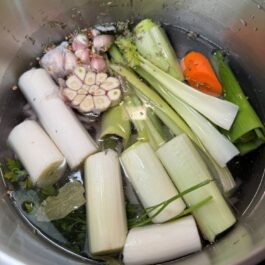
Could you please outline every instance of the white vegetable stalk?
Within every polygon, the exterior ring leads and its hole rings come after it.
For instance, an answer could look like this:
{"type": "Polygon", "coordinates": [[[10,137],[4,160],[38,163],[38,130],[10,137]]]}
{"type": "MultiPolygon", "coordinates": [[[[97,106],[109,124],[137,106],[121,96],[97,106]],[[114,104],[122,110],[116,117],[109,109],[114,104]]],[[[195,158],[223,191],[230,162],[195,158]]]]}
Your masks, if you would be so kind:
{"type": "Polygon", "coordinates": [[[239,107],[233,103],[210,96],[197,90],[174,78],[168,74],[162,71],[157,67],[145,59],[141,57],[142,62],[140,66],[155,78],[171,93],[191,106],[217,125],[222,128],[229,130],[231,127],[237,114],[239,107]]]}
{"type": "Polygon", "coordinates": [[[97,150],[96,145],[93,141],[88,133],[73,113],[70,108],[68,108],[59,96],[58,88],[46,71],[42,69],[31,69],[22,75],[19,80],[19,87],[27,99],[34,109],[42,125],[51,138],[65,157],[71,169],[78,167],[88,156],[97,150]]]}
{"type": "Polygon", "coordinates": [[[38,123],[34,121],[26,120],[15,127],[11,132],[8,137],[7,141],[11,148],[12,148],[27,171],[33,184],[38,186],[43,187],[56,183],[62,175],[66,167],[65,159],[55,145],[48,136],[38,124],[38,123]]]}
{"type": "MultiPolygon", "coordinates": [[[[181,192],[201,182],[212,178],[204,162],[188,137],[184,133],[174,138],[159,149],[157,153],[164,166],[178,189],[181,192]]],[[[207,203],[193,212],[194,216],[205,239],[211,242],[214,242],[216,236],[231,227],[236,221],[235,217],[222,196],[215,183],[211,182],[205,186],[193,191],[188,194],[184,195],[184,199],[189,206],[191,206],[212,195],[212,199],[207,203]]]]}
{"type": "MultiPolygon", "coordinates": [[[[199,113],[188,105],[183,102],[176,97],[174,100],[174,108],[185,121],[200,140],[205,148],[218,164],[221,167],[225,167],[227,163],[234,157],[239,154],[239,150],[223,135],[204,117],[199,113]]],[[[169,94],[167,97],[168,102],[172,101],[169,94]]]]}
{"type": "Polygon", "coordinates": [[[89,156],[85,163],[85,183],[87,203],[87,220],[89,239],[90,252],[94,255],[98,255],[120,251],[123,247],[125,242],[127,231],[127,223],[125,211],[123,190],[122,185],[122,179],[120,169],[119,161],[117,153],[112,150],[108,150],[89,156]]]}
{"type": "Polygon", "coordinates": [[[201,243],[196,224],[192,216],[187,216],[176,221],[163,224],[157,224],[134,228],[129,231],[123,252],[124,259],[123,260],[126,265],[140,265],[155,264],[180,257],[201,250],[201,243]]]}
{"type": "MultiPolygon", "coordinates": [[[[148,142],[143,143],[139,142],[123,152],[121,159],[122,165],[126,174],[133,186],[142,204],[146,208],[156,205],[175,196],[178,192],[174,186],[162,165],[148,142]]],[[[185,203],[179,198],[171,203],[158,215],[152,220],[155,223],[159,223],[164,222],[174,217],[185,209],[185,203]]],[[[149,216],[153,215],[155,211],[152,211],[149,216]]]]}

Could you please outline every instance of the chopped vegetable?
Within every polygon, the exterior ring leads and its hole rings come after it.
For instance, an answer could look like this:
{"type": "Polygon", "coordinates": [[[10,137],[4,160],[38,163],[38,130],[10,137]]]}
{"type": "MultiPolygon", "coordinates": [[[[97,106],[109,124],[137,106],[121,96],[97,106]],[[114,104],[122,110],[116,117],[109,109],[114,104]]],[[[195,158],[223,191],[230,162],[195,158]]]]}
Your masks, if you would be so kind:
{"type": "Polygon", "coordinates": [[[219,51],[213,55],[213,61],[216,66],[221,81],[223,85],[224,91],[224,97],[228,100],[238,105],[239,107],[239,112],[233,125],[230,131],[226,131],[224,132],[238,148],[240,150],[240,154],[243,155],[257,148],[265,142],[265,129],[263,124],[252,107],[240,86],[233,73],[226,62],[221,52],[219,51]]]}
{"type": "MultiPolygon", "coordinates": [[[[121,159],[122,165],[126,175],[129,179],[145,209],[169,199],[178,193],[176,189],[170,180],[166,172],[161,163],[156,156],[150,145],[147,143],[138,142],[122,153],[121,159]]],[[[179,213],[183,211],[186,207],[181,198],[178,199],[169,204],[159,215],[152,219],[153,222],[160,223],[168,220],[174,217],[179,213]]],[[[151,217],[155,213],[152,211],[147,214],[151,217]]]]}
{"type": "MultiPolygon", "coordinates": [[[[161,147],[157,152],[158,155],[163,164],[179,191],[181,192],[194,185],[208,179],[212,178],[206,166],[190,140],[185,134],[183,134],[176,137],[161,147]]],[[[194,216],[202,233],[204,238],[213,243],[216,237],[216,236],[223,232],[232,226],[236,221],[235,217],[222,196],[215,183],[213,182],[183,196],[186,203],[190,206],[195,204],[209,196],[213,197],[211,201],[199,208],[193,211],[194,216]]]]}
{"type": "Polygon", "coordinates": [[[175,97],[190,105],[192,107],[198,111],[214,123],[220,127],[229,130],[232,125],[235,118],[238,110],[238,106],[230,102],[213,97],[205,94],[195,89],[176,79],[165,72],[141,56],[134,48],[134,44],[128,39],[123,38],[119,38],[116,43],[124,54],[127,60],[131,66],[137,67],[137,66],[141,68],[151,75],[157,82],[161,83],[166,91],[166,92],[171,94],[171,97],[175,97]]]}
{"type": "Polygon", "coordinates": [[[31,69],[23,74],[19,79],[19,87],[35,111],[38,117],[40,122],[48,134],[66,159],[71,169],[78,167],[90,154],[94,153],[98,148],[88,133],[74,114],[65,104],[59,96],[59,89],[45,70],[41,69],[31,69]]]}
{"type": "Polygon", "coordinates": [[[119,103],[121,96],[120,83],[118,79],[113,77],[108,77],[107,74],[102,72],[98,73],[92,72],[84,67],[79,66],[74,70],[74,74],[68,77],[66,81],[66,88],[63,89],[63,94],[72,105],[75,108],[80,112],[83,113],[93,112],[98,113],[104,112],[106,110],[111,106],[117,105],[119,103]]]}
{"type": "Polygon", "coordinates": [[[8,137],[7,141],[9,145],[14,151],[26,169],[29,174],[31,180],[33,184],[40,187],[44,187],[56,183],[63,174],[65,170],[65,160],[63,156],[52,141],[38,124],[34,121],[26,120],[15,127],[11,132],[8,137]]]}
{"type": "Polygon", "coordinates": [[[131,134],[131,129],[130,120],[128,115],[124,107],[124,105],[118,105],[118,106],[111,108],[103,114],[101,124],[101,130],[100,137],[101,139],[109,135],[115,135],[122,138],[123,140],[124,146],[126,146],[128,142],[129,138],[131,134]]]}
{"type": "Polygon", "coordinates": [[[87,224],[89,239],[90,252],[94,255],[101,255],[120,251],[123,247],[125,242],[127,231],[127,224],[125,212],[124,197],[122,187],[122,179],[120,169],[119,161],[117,153],[112,150],[107,150],[90,156],[85,162],[85,181],[87,205],[87,224]]]}
{"type": "Polygon", "coordinates": [[[178,62],[176,54],[163,28],[158,24],[149,19],[144,19],[136,25],[134,29],[135,37],[135,42],[138,50],[140,54],[149,60],[155,65],[172,76],[182,81],[184,79],[181,68],[178,62]]]}
{"type": "Polygon", "coordinates": [[[182,59],[181,64],[185,78],[189,85],[203,92],[213,96],[220,96],[222,93],[222,86],[217,78],[215,73],[209,61],[206,56],[199,52],[191,51],[182,59]]]}
{"type": "Polygon", "coordinates": [[[123,260],[126,265],[158,264],[165,261],[174,259],[200,250],[202,246],[201,245],[200,237],[194,220],[192,216],[184,217],[176,221],[163,224],[156,224],[143,227],[134,228],[130,230],[127,238],[123,252],[123,260]]]}
{"type": "Polygon", "coordinates": [[[54,196],[50,196],[43,201],[40,206],[36,213],[38,221],[45,222],[49,222],[49,221],[61,219],[65,217],[70,213],[85,204],[85,200],[84,193],[85,191],[83,186],[79,181],[67,182],[63,187],[58,190],[58,195],[54,196]]]}
{"type": "Polygon", "coordinates": [[[150,118],[150,114],[147,110],[142,104],[142,103],[137,96],[133,95],[125,97],[125,108],[128,114],[138,133],[138,140],[141,141],[149,141],[150,144],[154,150],[155,150],[164,143],[165,143],[165,139],[163,139],[162,130],[162,129],[159,124],[155,124],[150,118]]]}

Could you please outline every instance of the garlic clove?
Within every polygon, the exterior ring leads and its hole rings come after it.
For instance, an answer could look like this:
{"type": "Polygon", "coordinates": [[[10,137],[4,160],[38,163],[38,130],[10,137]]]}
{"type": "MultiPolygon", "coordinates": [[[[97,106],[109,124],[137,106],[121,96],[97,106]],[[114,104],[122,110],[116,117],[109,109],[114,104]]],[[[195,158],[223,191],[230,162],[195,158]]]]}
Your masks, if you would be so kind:
{"type": "Polygon", "coordinates": [[[94,85],[95,83],[96,78],[96,74],[93,72],[88,72],[86,75],[85,80],[85,84],[88,85],[94,85]]]}
{"type": "Polygon", "coordinates": [[[94,106],[93,97],[89,95],[87,96],[86,96],[82,102],[81,102],[79,107],[80,111],[85,112],[91,112],[94,108],[94,106]]]}
{"type": "Polygon", "coordinates": [[[99,89],[95,90],[93,95],[97,96],[101,95],[105,95],[106,93],[106,91],[102,89],[98,88],[99,89]]]}
{"type": "Polygon", "coordinates": [[[107,75],[106,73],[97,73],[96,80],[96,84],[99,85],[106,80],[108,76],[107,75]]]}
{"type": "Polygon", "coordinates": [[[92,85],[89,90],[89,93],[93,95],[95,94],[95,92],[100,88],[96,85],[92,85]]]}
{"type": "Polygon", "coordinates": [[[78,95],[71,101],[73,102],[71,102],[73,106],[77,106],[83,101],[86,96],[84,95],[78,95]]]}
{"type": "Polygon", "coordinates": [[[113,77],[109,77],[99,86],[102,88],[107,91],[117,88],[121,87],[120,86],[120,82],[117,78],[113,77]]]}
{"type": "Polygon", "coordinates": [[[68,100],[72,101],[75,97],[77,94],[76,92],[70,89],[65,89],[63,90],[63,94],[68,100]]]}
{"type": "Polygon", "coordinates": [[[102,112],[109,108],[111,104],[111,103],[110,99],[106,96],[94,96],[93,99],[95,107],[95,110],[101,112],[102,112]]]}
{"type": "Polygon", "coordinates": [[[88,39],[86,35],[84,34],[79,34],[75,36],[72,43],[72,49],[75,51],[84,49],[88,47],[88,39]]]}
{"type": "Polygon", "coordinates": [[[100,51],[105,52],[109,49],[112,44],[114,40],[114,37],[112,35],[108,35],[104,34],[102,35],[98,35],[94,37],[93,41],[93,45],[96,51],[98,52],[100,51]]]}
{"type": "Polygon", "coordinates": [[[85,79],[86,73],[86,69],[83,67],[80,66],[75,68],[74,73],[79,79],[83,81],[85,79]]]}
{"type": "Polygon", "coordinates": [[[120,101],[121,95],[121,90],[119,89],[113,89],[107,92],[109,93],[107,94],[110,99],[112,103],[110,104],[113,106],[117,105],[120,101]]]}
{"type": "Polygon", "coordinates": [[[66,82],[67,87],[71,89],[76,91],[80,89],[82,86],[82,82],[77,76],[73,75],[69,77],[66,82]]]}

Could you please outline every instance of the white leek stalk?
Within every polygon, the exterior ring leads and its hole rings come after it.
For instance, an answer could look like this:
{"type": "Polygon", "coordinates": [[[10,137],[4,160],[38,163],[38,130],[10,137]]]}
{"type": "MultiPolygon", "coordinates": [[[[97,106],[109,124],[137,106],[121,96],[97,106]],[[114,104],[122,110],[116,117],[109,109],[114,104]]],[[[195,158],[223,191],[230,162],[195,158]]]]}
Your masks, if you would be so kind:
{"type": "MultiPolygon", "coordinates": [[[[188,137],[184,133],[174,138],[159,149],[158,149],[157,153],[164,166],[178,189],[181,192],[201,182],[212,178],[204,162],[188,137]]],[[[212,182],[188,194],[184,195],[184,199],[187,204],[191,206],[212,195],[212,199],[207,203],[193,212],[193,214],[204,237],[206,239],[211,242],[214,242],[216,236],[228,229],[236,222],[234,215],[222,196],[215,183],[212,182]]]]}
{"type": "MultiPolygon", "coordinates": [[[[146,208],[159,204],[175,196],[178,192],[174,186],[162,165],[148,142],[138,142],[122,153],[121,159],[122,165],[126,174],[135,190],[142,204],[146,208]]],[[[185,205],[181,199],[177,199],[171,203],[158,215],[152,220],[155,223],[159,223],[164,222],[174,217],[185,209],[185,205]]],[[[149,215],[150,217],[155,213],[152,211],[149,215]]]]}
{"type": "Polygon", "coordinates": [[[129,231],[123,252],[124,261],[125,265],[140,265],[155,264],[180,257],[201,250],[201,243],[196,224],[192,216],[188,216],[175,221],[163,224],[156,224],[135,228],[129,231]]]}
{"type": "Polygon", "coordinates": [[[63,156],[48,136],[40,126],[34,121],[26,120],[15,127],[11,132],[8,137],[7,141],[11,148],[12,148],[27,171],[33,184],[40,187],[44,187],[55,183],[62,175],[65,169],[65,160],[63,156]]]}
{"type": "Polygon", "coordinates": [[[89,156],[85,162],[85,183],[87,204],[87,220],[89,239],[90,252],[94,255],[99,255],[116,252],[120,251],[123,247],[125,242],[127,231],[127,223],[125,211],[123,190],[122,185],[122,179],[120,169],[119,161],[117,153],[109,149],[108,150],[89,156]]]}
{"type": "Polygon", "coordinates": [[[19,87],[35,111],[42,125],[46,131],[65,157],[69,165],[72,169],[77,167],[91,154],[97,150],[96,145],[93,141],[88,133],[76,117],[70,108],[68,108],[59,96],[58,88],[47,72],[42,69],[31,69],[22,75],[19,80],[19,87]]]}

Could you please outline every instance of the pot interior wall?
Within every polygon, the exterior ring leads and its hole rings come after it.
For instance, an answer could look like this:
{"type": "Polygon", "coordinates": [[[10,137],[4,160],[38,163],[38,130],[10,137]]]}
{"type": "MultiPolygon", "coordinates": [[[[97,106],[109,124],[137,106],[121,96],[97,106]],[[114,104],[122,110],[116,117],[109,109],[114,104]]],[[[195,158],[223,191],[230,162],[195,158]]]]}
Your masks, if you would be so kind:
{"type": "MultiPolygon", "coordinates": [[[[186,37],[179,28],[194,32],[200,36],[202,50],[208,38],[215,45],[226,49],[229,54],[232,67],[253,105],[263,121],[265,120],[265,78],[264,74],[265,62],[263,58],[265,51],[265,10],[264,1],[216,0],[162,1],[158,0],[148,1],[135,0],[111,1],[91,1],[87,0],[71,1],[50,0],[46,1],[26,1],[0,1],[0,29],[1,33],[0,54],[0,114],[1,136],[0,141],[1,159],[10,154],[6,145],[6,138],[12,127],[22,120],[21,108],[25,102],[22,96],[18,90],[14,91],[10,89],[15,85],[19,75],[32,66],[35,58],[40,55],[45,43],[63,40],[64,34],[77,28],[97,23],[131,19],[133,20],[148,17],[158,20],[165,25],[173,44],[181,40],[182,46],[178,48],[178,55],[182,56],[185,51],[185,43],[190,47],[198,48],[197,41],[186,37]]],[[[214,245],[208,247],[202,252],[168,264],[202,264],[255,264],[264,257],[265,241],[265,225],[263,221],[265,216],[265,208],[264,195],[265,185],[263,179],[264,175],[265,147],[255,152],[235,161],[231,165],[232,173],[242,181],[236,194],[235,209],[240,217],[240,223],[214,245]]],[[[0,204],[0,264],[13,264],[11,258],[29,264],[62,264],[84,264],[79,260],[67,256],[30,231],[29,227],[20,219],[11,204],[1,184],[0,186],[1,199],[0,204]]]]}

